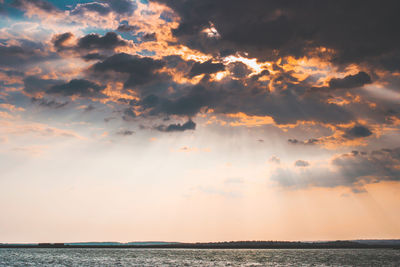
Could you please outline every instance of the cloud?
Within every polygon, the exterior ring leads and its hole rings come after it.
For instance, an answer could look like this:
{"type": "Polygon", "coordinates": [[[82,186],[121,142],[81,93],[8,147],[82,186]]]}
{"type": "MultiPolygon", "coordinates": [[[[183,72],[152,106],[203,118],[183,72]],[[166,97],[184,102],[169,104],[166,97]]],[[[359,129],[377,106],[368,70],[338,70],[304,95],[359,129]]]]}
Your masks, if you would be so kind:
{"type": "Polygon", "coordinates": [[[360,140],[363,141],[362,139],[373,135],[373,132],[366,126],[357,124],[352,126],[346,126],[344,127],[340,125],[335,126],[330,130],[333,130],[332,134],[328,136],[324,136],[316,138],[312,138],[305,140],[299,140],[294,138],[292,139],[288,139],[288,143],[294,145],[302,145],[306,146],[315,145],[323,145],[329,148],[337,148],[337,145],[347,145],[354,146],[360,144],[360,140]]]}
{"type": "Polygon", "coordinates": [[[103,36],[101,36],[97,34],[89,34],[79,39],[77,44],[77,48],[80,49],[87,49],[85,50],[94,49],[113,49],[120,46],[124,46],[127,45],[127,42],[121,39],[116,33],[112,32],[108,32],[103,36]]]}
{"type": "Polygon", "coordinates": [[[97,60],[103,60],[108,57],[107,56],[97,53],[91,53],[87,54],[81,57],[86,61],[97,60]]]}
{"type": "Polygon", "coordinates": [[[7,103],[1,103],[0,101],[0,109],[4,109],[9,111],[12,112],[25,111],[25,109],[21,107],[18,107],[14,105],[7,103]]]}
{"type": "Polygon", "coordinates": [[[129,78],[125,82],[125,87],[134,87],[139,85],[143,85],[158,80],[162,76],[155,72],[163,67],[165,63],[161,60],[157,60],[147,57],[140,57],[135,55],[131,55],[124,53],[120,53],[112,56],[108,58],[101,62],[96,63],[92,68],[94,72],[98,73],[110,71],[129,74],[129,78]]]}
{"type": "Polygon", "coordinates": [[[89,97],[98,96],[96,97],[103,96],[101,92],[105,87],[84,79],[74,79],[66,83],[57,85],[53,85],[51,88],[46,91],[46,93],[51,94],[56,94],[66,96],[78,96],[89,97]]]}
{"type": "Polygon", "coordinates": [[[129,0],[99,0],[99,2],[93,2],[77,4],[75,8],[71,12],[72,15],[83,15],[87,12],[94,12],[100,15],[107,15],[112,12],[114,12],[117,14],[124,15],[131,14],[137,9],[137,5],[135,1],[129,0]]]}
{"type": "Polygon", "coordinates": [[[321,142],[319,139],[313,138],[311,139],[310,139],[303,141],[296,139],[288,139],[288,142],[291,144],[295,145],[299,144],[304,145],[313,145],[317,144],[321,142]]]}
{"type": "Polygon", "coordinates": [[[112,9],[116,12],[120,14],[128,14],[132,13],[136,10],[137,6],[136,2],[131,0],[103,0],[103,2],[105,2],[109,4],[112,9]]]}
{"type": "Polygon", "coordinates": [[[110,7],[107,3],[91,2],[87,3],[77,4],[76,6],[71,12],[72,15],[81,15],[88,11],[91,12],[95,12],[99,14],[100,15],[106,15],[112,11],[110,7]]]}
{"type": "Polygon", "coordinates": [[[155,41],[157,40],[156,35],[156,33],[147,33],[143,35],[141,39],[142,41],[147,42],[151,41],[155,41]]]}
{"type": "Polygon", "coordinates": [[[54,36],[52,41],[55,48],[59,51],[64,49],[65,47],[64,45],[66,41],[70,40],[73,36],[74,35],[70,32],[65,32],[67,33],[59,34],[54,36]]]}
{"type": "Polygon", "coordinates": [[[83,112],[89,112],[95,110],[96,108],[94,105],[91,104],[87,105],[86,108],[85,106],[83,110],[85,111],[83,112]]]}
{"type": "Polygon", "coordinates": [[[32,99],[31,97],[31,102],[35,104],[43,107],[57,109],[65,107],[69,103],[68,101],[64,102],[59,102],[55,100],[51,100],[43,98],[37,98],[33,97],[32,99]]]}
{"type": "Polygon", "coordinates": [[[43,79],[36,76],[28,76],[23,80],[24,84],[24,90],[29,93],[37,93],[49,90],[52,86],[59,85],[60,85],[64,82],[60,80],[50,79],[43,79]]]}
{"type": "Polygon", "coordinates": [[[59,56],[53,53],[46,51],[41,43],[36,43],[29,41],[19,40],[21,44],[17,45],[4,45],[0,43],[0,67],[18,67],[19,70],[31,67],[32,64],[36,64],[41,62],[53,60],[59,58],[59,56]]]}
{"type": "Polygon", "coordinates": [[[192,77],[202,74],[211,74],[216,72],[221,71],[225,69],[224,65],[221,63],[212,63],[212,61],[210,60],[203,63],[195,62],[191,69],[189,73],[189,76],[192,77]]]}
{"type": "Polygon", "coordinates": [[[294,165],[297,167],[306,167],[310,165],[309,162],[302,160],[297,160],[294,165]]]}
{"type": "Polygon", "coordinates": [[[0,121],[0,134],[6,136],[24,135],[33,134],[38,136],[47,137],[54,137],[71,138],[84,139],[83,137],[76,133],[72,131],[53,127],[42,123],[31,122],[20,120],[10,117],[8,121],[0,121]]]}
{"type": "Polygon", "coordinates": [[[204,87],[200,86],[196,86],[192,88],[189,87],[187,93],[175,99],[170,99],[162,97],[158,97],[154,95],[150,95],[144,98],[140,103],[144,108],[149,109],[151,115],[165,114],[169,115],[192,116],[196,115],[202,107],[211,106],[214,100],[213,101],[214,96],[212,91],[207,91],[204,87]]]}
{"type": "Polygon", "coordinates": [[[8,76],[13,76],[22,77],[24,76],[24,72],[23,72],[16,70],[6,70],[0,69],[0,73],[1,72],[7,75],[8,76]]]}
{"type": "Polygon", "coordinates": [[[281,162],[279,157],[275,156],[272,156],[268,161],[275,164],[280,164],[280,162],[281,162]]]}
{"type": "Polygon", "coordinates": [[[135,134],[135,131],[129,130],[121,130],[117,132],[117,135],[127,136],[131,136],[131,135],[135,134]]]}
{"type": "Polygon", "coordinates": [[[123,120],[127,121],[131,121],[133,119],[137,117],[135,112],[132,109],[128,108],[123,110],[123,117],[122,115],[123,120]]]}
{"type": "MultiPolygon", "coordinates": [[[[79,53],[84,53],[90,50],[109,50],[111,51],[118,47],[128,46],[128,42],[122,39],[119,35],[114,32],[107,32],[102,36],[96,33],[91,33],[84,36],[78,39],[76,45],[65,45],[68,41],[73,39],[74,35],[69,32],[65,32],[67,33],[53,35],[52,42],[57,51],[71,50],[75,51],[79,53]]],[[[87,55],[82,57],[85,59],[88,57],[87,55]]],[[[96,53],[90,55],[100,55],[96,53]]]]}
{"type": "Polygon", "coordinates": [[[120,24],[117,29],[117,31],[122,32],[134,32],[140,29],[139,28],[139,27],[135,25],[124,24],[120,24]]]}
{"type": "Polygon", "coordinates": [[[367,73],[363,72],[359,72],[358,74],[353,75],[349,75],[345,77],[342,79],[338,78],[334,78],[329,81],[329,88],[332,89],[347,89],[359,87],[362,87],[363,85],[371,83],[371,79],[369,75],[367,73]]]}
{"type": "Polygon", "coordinates": [[[178,123],[178,124],[162,125],[156,126],[155,129],[156,129],[163,132],[182,132],[188,130],[195,130],[196,126],[196,123],[189,119],[188,121],[183,124],[178,123]]]}
{"type": "Polygon", "coordinates": [[[280,186],[296,189],[311,187],[334,187],[343,186],[360,189],[366,184],[375,183],[385,181],[400,181],[400,171],[398,167],[400,163],[400,148],[393,149],[383,149],[366,152],[354,151],[350,153],[333,157],[329,163],[329,167],[319,164],[312,167],[291,169],[289,168],[277,168],[271,176],[272,180],[278,182],[280,186]]]}
{"type": "Polygon", "coordinates": [[[353,187],[352,186],[351,191],[356,194],[361,193],[365,193],[367,192],[366,189],[361,187],[362,188],[357,187],[353,187]]]}
{"type": "Polygon", "coordinates": [[[142,100],[136,103],[144,109],[150,115],[170,115],[187,116],[191,117],[203,110],[212,109],[215,114],[232,114],[243,113],[248,116],[271,117],[276,124],[293,124],[299,121],[310,121],[328,123],[348,123],[353,120],[353,114],[341,106],[331,103],[327,103],[317,95],[305,94],[307,86],[300,83],[296,83],[285,82],[287,86],[285,90],[279,90],[272,92],[263,88],[257,82],[253,82],[251,78],[240,80],[231,79],[227,78],[222,81],[210,81],[206,78],[195,85],[176,85],[177,89],[175,93],[171,95],[164,91],[160,91],[143,96],[142,100]]]}
{"type": "Polygon", "coordinates": [[[395,11],[399,9],[399,2],[395,0],[386,1],[384,6],[375,0],[355,1],[350,4],[344,0],[334,1],[322,4],[315,0],[305,0],[300,3],[289,1],[267,0],[256,0],[249,3],[239,0],[225,0],[217,1],[209,0],[197,1],[191,0],[153,0],[168,5],[180,18],[180,25],[172,32],[180,41],[192,48],[217,55],[221,51],[229,49],[238,52],[248,52],[250,57],[256,57],[262,59],[273,59],[279,57],[291,55],[297,57],[306,56],[312,51],[321,47],[327,48],[326,53],[331,55],[330,60],[336,64],[364,63],[385,68],[396,65],[390,59],[400,60],[398,48],[400,44],[396,25],[400,24],[400,19],[395,11]],[[210,38],[204,31],[212,27],[218,32],[219,38],[210,38]]]}
{"type": "Polygon", "coordinates": [[[361,125],[357,125],[353,127],[346,130],[344,135],[342,136],[348,139],[353,139],[367,137],[372,135],[373,133],[366,127],[361,125]]]}
{"type": "Polygon", "coordinates": [[[13,0],[11,3],[11,5],[17,8],[24,10],[28,10],[32,6],[49,13],[53,12],[57,12],[59,11],[54,5],[47,1],[43,0],[13,0]]]}
{"type": "MultiPolygon", "coordinates": [[[[367,91],[374,86],[385,86],[388,74],[375,68],[383,68],[383,58],[393,54],[393,60],[398,52],[394,47],[398,40],[393,36],[393,43],[388,43],[387,34],[396,32],[388,25],[387,31],[381,31],[382,39],[373,39],[376,33],[366,29],[374,22],[380,30],[387,24],[370,15],[372,10],[394,21],[399,20],[388,7],[393,7],[395,2],[389,1],[387,6],[381,7],[367,0],[357,7],[342,0],[320,5],[314,0],[305,0],[304,4],[271,0],[255,0],[251,5],[237,0],[228,1],[156,0],[172,8],[176,14],[167,20],[157,14],[172,12],[168,8],[150,4],[130,17],[130,12],[136,11],[136,1],[125,0],[81,2],[75,6],[66,6],[64,11],[42,1],[14,1],[22,8],[34,6],[47,12],[60,12],[72,15],[73,21],[65,20],[63,25],[47,25],[48,21],[44,18],[39,18],[40,24],[50,26],[54,38],[40,39],[42,43],[21,38],[0,41],[0,67],[7,71],[23,70],[22,76],[12,80],[18,85],[23,80],[25,94],[36,98],[31,101],[38,105],[58,108],[64,104],[57,97],[72,96],[70,101],[75,101],[75,95],[81,98],[98,98],[113,105],[113,112],[120,114],[125,121],[135,121],[164,118],[174,114],[179,119],[194,118],[198,115],[215,116],[228,122],[236,115],[257,118],[266,125],[294,127],[301,125],[312,125],[316,127],[323,124],[336,129],[335,136],[329,136],[340,142],[371,136],[378,128],[376,124],[384,125],[395,122],[400,113],[396,105],[388,105],[378,99],[368,98],[367,91]],[[107,26],[87,24],[86,16],[107,20],[107,26]],[[353,125],[359,122],[370,126],[357,125],[352,128],[345,128],[338,125],[353,125]],[[372,77],[375,83],[361,90],[346,90],[372,84],[372,77]],[[213,74],[224,71],[223,78],[215,79],[213,74]],[[359,57],[357,48],[364,53],[366,57],[359,57]],[[139,56],[144,51],[148,51],[148,56],[139,56]],[[108,32],[115,28],[122,33],[108,32]],[[368,39],[358,34],[368,33],[368,39]],[[146,21],[151,12],[152,21],[146,21]],[[327,89],[317,91],[309,88],[327,89]],[[53,59],[59,59],[56,65],[53,59]]],[[[329,137],[321,137],[304,140],[296,139],[296,132],[288,142],[294,145],[311,145],[326,143],[329,137]]],[[[159,125],[161,131],[186,129],[181,124],[159,125]]],[[[246,126],[246,120],[241,120],[242,126],[246,126]]]]}
{"type": "Polygon", "coordinates": [[[234,77],[241,78],[247,77],[251,72],[251,71],[247,66],[247,65],[241,62],[236,62],[229,64],[228,67],[229,70],[234,77]]]}

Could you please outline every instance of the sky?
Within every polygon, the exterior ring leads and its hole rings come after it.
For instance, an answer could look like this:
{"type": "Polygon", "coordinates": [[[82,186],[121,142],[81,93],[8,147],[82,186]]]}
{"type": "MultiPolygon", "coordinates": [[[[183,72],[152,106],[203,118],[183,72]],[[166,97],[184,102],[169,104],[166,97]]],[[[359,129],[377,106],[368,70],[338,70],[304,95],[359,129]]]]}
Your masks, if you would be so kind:
{"type": "Polygon", "coordinates": [[[395,0],[334,0],[320,1],[244,0],[0,0],[0,242],[159,241],[196,242],[246,240],[327,240],[381,238],[400,238],[400,37],[398,33],[400,2],[395,0]]]}

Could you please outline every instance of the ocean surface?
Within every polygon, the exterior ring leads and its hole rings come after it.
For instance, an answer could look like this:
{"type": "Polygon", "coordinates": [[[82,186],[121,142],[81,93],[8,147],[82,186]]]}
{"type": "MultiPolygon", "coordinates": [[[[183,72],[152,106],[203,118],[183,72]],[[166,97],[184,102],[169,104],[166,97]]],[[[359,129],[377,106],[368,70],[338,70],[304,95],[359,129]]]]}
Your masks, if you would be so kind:
{"type": "Polygon", "coordinates": [[[0,248],[0,266],[78,266],[82,267],[89,266],[400,266],[400,250],[388,249],[225,249],[217,250],[207,249],[203,250],[195,249],[83,249],[79,248],[75,249],[56,248],[8,249],[0,248]]]}

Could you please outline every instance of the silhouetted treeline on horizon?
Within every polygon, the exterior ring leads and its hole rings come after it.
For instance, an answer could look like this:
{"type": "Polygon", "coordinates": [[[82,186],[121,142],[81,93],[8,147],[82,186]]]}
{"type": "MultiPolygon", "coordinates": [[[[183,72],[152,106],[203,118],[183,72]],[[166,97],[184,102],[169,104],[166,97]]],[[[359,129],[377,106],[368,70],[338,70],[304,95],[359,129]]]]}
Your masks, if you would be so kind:
{"type": "Polygon", "coordinates": [[[111,245],[106,243],[105,244],[99,243],[81,245],[78,243],[50,243],[28,244],[0,244],[0,248],[156,248],[165,249],[169,248],[180,249],[323,249],[346,248],[387,248],[400,249],[400,243],[384,244],[370,244],[353,241],[340,241],[318,242],[300,242],[278,241],[232,241],[230,242],[220,242],[198,243],[175,243],[136,245],[132,244],[115,244],[111,245]]]}

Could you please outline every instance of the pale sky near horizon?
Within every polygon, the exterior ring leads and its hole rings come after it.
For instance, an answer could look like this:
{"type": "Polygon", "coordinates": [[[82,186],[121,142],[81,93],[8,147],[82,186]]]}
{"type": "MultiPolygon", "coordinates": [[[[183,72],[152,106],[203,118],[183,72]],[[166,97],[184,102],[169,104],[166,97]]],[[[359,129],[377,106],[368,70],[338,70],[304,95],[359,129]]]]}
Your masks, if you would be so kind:
{"type": "Polygon", "coordinates": [[[0,0],[0,243],[119,241],[170,241],[195,242],[245,240],[299,240],[400,239],[400,60],[398,29],[397,1],[389,1],[384,7],[377,1],[363,1],[363,8],[344,1],[329,1],[319,5],[312,0],[300,4],[278,1],[247,1],[119,0],[61,1],[39,0],[0,0]]]}

